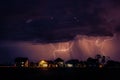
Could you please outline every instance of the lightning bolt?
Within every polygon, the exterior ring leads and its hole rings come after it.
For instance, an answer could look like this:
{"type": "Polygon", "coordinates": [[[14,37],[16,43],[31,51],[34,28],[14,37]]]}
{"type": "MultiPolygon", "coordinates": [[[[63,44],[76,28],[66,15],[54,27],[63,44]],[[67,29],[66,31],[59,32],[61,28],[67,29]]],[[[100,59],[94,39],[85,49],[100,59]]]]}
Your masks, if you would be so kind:
{"type": "MultiPolygon", "coordinates": [[[[107,37],[107,39],[104,39],[101,47],[101,52],[102,50],[103,48],[104,50],[104,45],[103,45],[105,42],[113,40],[114,37],[107,37]]],[[[106,55],[104,53],[103,51],[103,55],[106,55]]]]}
{"type": "Polygon", "coordinates": [[[97,45],[97,49],[101,54],[101,45],[103,44],[98,41],[101,39],[97,38],[95,42],[96,47],[97,45]]]}
{"type": "Polygon", "coordinates": [[[71,57],[72,57],[70,53],[70,51],[73,49],[71,49],[73,45],[73,42],[69,42],[65,43],[58,43],[58,46],[57,44],[58,47],[55,47],[54,44],[50,44],[54,49],[53,54],[53,58],[56,59],[56,53],[59,52],[68,52],[70,56],[71,57]]]}
{"type": "Polygon", "coordinates": [[[99,52],[103,55],[105,55],[103,50],[104,46],[104,43],[113,39],[114,38],[109,37],[105,37],[102,42],[98,42],[100,41],[100,38],[96,39],[95,44],[99,49],[99,52]]]}
{"type": "MultiPolygon", "coordinates": [[[[51,54],[53,54],[53,58],[56,59],[57,55],[56,57],[57,53],[67,53],[71,56],[69,57],[72,58],[72,53],[71,55],[72,47],[75,45],[72,45],[76,43],[74,42],[79,42],[75,44],[79,45],[77,46],[81,48],[82,48],[83,51],[87,51],[89,53],[92,51],[94,51],[90,49],[92,49],[92,46],[94,50],[95,47],[95,50],[96,48],[98,52],[101,52],[99,53],[105,56],[106,56],[104,52],[105,43],[108,41],[113,40],[114,37],[104,36],[106,37],[93,37],[81,36],[77,36],[74,41],[65,42],[57,43],[53,44],[53,43],[50,44],[53,49],[53,53],[51,54]]],[[[91,55],[90,53],[89,55],[91,55]]]]}

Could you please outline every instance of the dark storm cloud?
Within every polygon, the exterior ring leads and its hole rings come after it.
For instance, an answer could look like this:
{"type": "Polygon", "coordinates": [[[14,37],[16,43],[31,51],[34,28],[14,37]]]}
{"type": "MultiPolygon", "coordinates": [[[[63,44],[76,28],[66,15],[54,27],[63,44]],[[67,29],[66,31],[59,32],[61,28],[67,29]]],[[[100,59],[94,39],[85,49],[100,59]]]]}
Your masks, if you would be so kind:
{"type": "Polygon", "coordinates": [[[116,19],[114,15],[112,14],[112,10],[115,11],[114,8],[115,7],[119,8],[119,0],[115,1],[113,0],[107,1],[109,0],[103,1],[105,0],[56,0],[43,0],[45,1],[39,0],[12,0],[10,1],[5,0],[1,1],[0,9],[1,13],[0,12],[1,22],[1,27],[0,29],[1,35],[0,39],[3,40],[18,40],[22,41],[27,40],[27,41],[36,40],[50,42],[66,40],[71,40],[78,34],[92,36],[112,36],[112,31],[114,32],[119,28],[119,24],[118,23],[114,23],[119,19],[116,19]],[[110,25],[113,25],[109,28],[107,27],[110,25]],[[111,11],[106,9],[108,9],[111,8],[111,11]],[[112,27],[115,25],[115,28],[112,27]],[[113,18],[112,19],[112,20],[109,19],[113,18]],[[104,16],[105,14],[105,18],[104,16]]]}
{"type": "Polygon", "coordinates": [[[1,47],[0,45],[0,52],[2,55],[0,57],[0,63],[2,63],[9,64],[11,61],[12,55],[10,55],[11,49],[8,47],[1,47]],[[6,58],[6,59],[5,60],[5,58],[6,58]],[[3,62],[3,60],[4,60],[4,61],[3,62]]]}

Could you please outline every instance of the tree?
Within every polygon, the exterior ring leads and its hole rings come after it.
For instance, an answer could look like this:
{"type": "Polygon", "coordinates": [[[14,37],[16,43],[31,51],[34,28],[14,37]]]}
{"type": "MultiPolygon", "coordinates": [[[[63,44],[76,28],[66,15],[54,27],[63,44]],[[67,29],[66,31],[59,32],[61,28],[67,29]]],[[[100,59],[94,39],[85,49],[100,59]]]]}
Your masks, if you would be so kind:
{"type": "Polygon", "coordinates": [[[99,54],[98,53],[95,57],[95,59],[97,59],[100,64],[101,60],[102,56],[99,54]]]}
{"type": "Polygon", "coordinates": [[[102,57],[101,63],[104,64],[106,62],[106,58],[107,57],[103,56],[102,57]]]}
{"type": "Polygon", "coordinates": [[[59,65],[57,66],[59,67],[63,67],[64,65],[64,60],[60,58],[56,58],[58,59],[54,60],[55,64],[59,65]]]}
{"type": "Polygon", "coordinates": [[[65,61],[61,58],[57,58],[57,60],[56,58],[54,62],[63,62],[65,61]]]}

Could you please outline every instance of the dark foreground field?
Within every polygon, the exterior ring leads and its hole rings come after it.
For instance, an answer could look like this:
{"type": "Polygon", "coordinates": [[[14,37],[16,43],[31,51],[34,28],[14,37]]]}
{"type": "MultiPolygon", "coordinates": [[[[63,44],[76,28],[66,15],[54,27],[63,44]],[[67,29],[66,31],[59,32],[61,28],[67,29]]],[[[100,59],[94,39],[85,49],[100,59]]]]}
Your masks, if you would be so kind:
{"type": "Polygon", "coordinates": [[[25,68],[0,68],[0,80],[120,80],[120,69],[93,69],[95,68],[91,69],[86,69],[70,68],[64,68],[48,69],[41,69],[25,68]]]}

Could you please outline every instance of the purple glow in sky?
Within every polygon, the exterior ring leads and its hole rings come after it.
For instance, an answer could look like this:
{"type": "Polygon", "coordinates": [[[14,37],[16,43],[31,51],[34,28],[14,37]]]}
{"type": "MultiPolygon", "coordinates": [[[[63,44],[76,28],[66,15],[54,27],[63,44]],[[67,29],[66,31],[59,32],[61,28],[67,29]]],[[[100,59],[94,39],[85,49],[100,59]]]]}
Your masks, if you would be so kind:
{"type": "MultiPolygon", "coordinates": [[[[116,43],[117,42],[118,42],[120,37],[116,34],[112,37],[106,36],[102,37],[98,37],[90,36],[89,37],[84,35],[77,35],[74,40],[66,42],[51,43],[47,44],[36,43],[28,42],[12,42],[2,43],[2,45],[0,47],[6,47],[11,50],[7,53],[5,54],[13,55],[8,59],[13,58],[20,56],[24,57],[28,57],[31,61],[39,61],[40,59],[53,60],[59,57],[63,58],[64,60],[73,59],[85,60],[86,59],[89,57],[93,57],[97,54],[99,54],[103,55],[108,56],[112,59],[114,60],[118,60],[119,62],[119,57],[120,49],[119,51],[120,44],[116,43]]],[[[4,58],[6,57],[5,55],[4,58]]]]}
{"type": "Polygon", "coordinates": [[[47,59],[54,59],[58,57],[60,57],[66,60],[68,59],[75,58],[80,60],[84,60],[88,57],[93,56],[95,56],[95,54],[100,54],[104,55],[109,56],[112,58],[110,59],[119,60],[120,62],[120,51],[119,49],[120,45],[119,41],[120,35],[120,1],[118,0],[56,0],[5,0],[1,0],[0,3],[0,63],[8,62],[13,61],[15,57],[27,57],[34,61],[37,61],[44,58],[47,59]]]}

